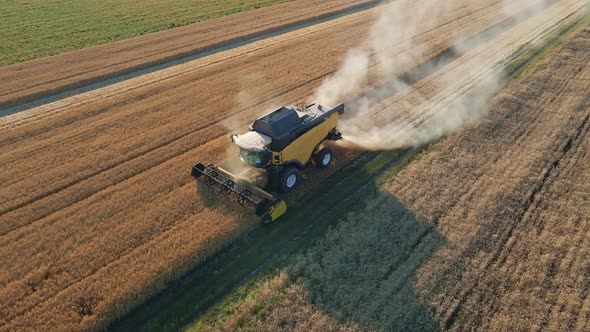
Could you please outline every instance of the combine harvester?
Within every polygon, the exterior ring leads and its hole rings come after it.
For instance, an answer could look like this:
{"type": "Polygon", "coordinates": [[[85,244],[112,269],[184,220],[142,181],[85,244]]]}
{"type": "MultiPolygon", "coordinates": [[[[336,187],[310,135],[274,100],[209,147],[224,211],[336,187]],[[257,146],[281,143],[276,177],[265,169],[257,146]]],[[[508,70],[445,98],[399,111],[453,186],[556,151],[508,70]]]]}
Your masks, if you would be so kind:
{"type": "Polygon", "coordinates": [[[333,159],[333,152],[328,148],[323,146],[324,140],[335,141],[343,138],[337,128],[339,116],[344,113],[344,104],[331,108],[313,104],[300,107],[286,106],[277,109],[255,120],[249,131],[242,135],[230,135],[231,140],[239,149],[239,156],[242,163],[247,166],[247,170],[239,174],[232,174],[216,165],[199,163],[192,167],[192,175],[200,183],[225,196],[233,197],[240,205],[253,208],[264,224],[273,222],[286,212],[287,208],[285,201],[278,199],[277,192],[288,192],[294,189],[300,181],[300,172],[313,162],[318,168],[327,168],[333,159]]]}

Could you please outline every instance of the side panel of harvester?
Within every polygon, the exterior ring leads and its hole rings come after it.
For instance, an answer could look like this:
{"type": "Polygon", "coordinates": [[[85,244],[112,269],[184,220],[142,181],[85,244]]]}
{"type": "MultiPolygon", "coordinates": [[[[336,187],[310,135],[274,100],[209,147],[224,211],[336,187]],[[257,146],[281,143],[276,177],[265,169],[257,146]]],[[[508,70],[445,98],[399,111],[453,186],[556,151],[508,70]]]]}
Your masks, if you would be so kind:
{"type": "Polygon", "coordinates": [[[323,142],[326,138],[326,134],[337,127],[339,114],[336,112],[327,117],[322,123],[314,127],[302,135],[284,149],[281,153],[281,159],[284,164],[293,163],[299,167],[303,167],[311,158],[312,154],[319,144],[323,142]]]}

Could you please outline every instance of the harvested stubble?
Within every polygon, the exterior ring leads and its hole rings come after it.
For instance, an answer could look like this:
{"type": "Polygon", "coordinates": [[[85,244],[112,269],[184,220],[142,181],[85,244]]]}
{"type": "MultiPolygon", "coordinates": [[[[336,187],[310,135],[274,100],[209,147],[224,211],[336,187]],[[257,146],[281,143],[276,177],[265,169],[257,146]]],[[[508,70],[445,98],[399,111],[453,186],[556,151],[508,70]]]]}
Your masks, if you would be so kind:
{"type": "MultiPolygon", "coordinates": [[[[361,329],[445,329],[524,330],[535,329],[584,331],[590,329],[590,237],[590,96],[587,92],[590,84],[590,25],[580,30],[565,44],[537,65],[535,71],[509,84],[494,100],[489,114],[482,123],[439,142],[390,182],[385,191],[364,209],[344,220],[304,256],[300,257],[291,271],[294,282],[281,284],[272,294],[262,294],[246,303],[227,323],[226,327],[257,328],[268,330],[291,330],[310,325],[300,316],[340,318],[361,329]],[[255,306],[259,315],[252,315],[247,309],[255,306]],[[424,222],[414,222],[414,215],[424,222]]],[[[329,325],[330,330],[350,329],[350,325],[329,325]]]]}

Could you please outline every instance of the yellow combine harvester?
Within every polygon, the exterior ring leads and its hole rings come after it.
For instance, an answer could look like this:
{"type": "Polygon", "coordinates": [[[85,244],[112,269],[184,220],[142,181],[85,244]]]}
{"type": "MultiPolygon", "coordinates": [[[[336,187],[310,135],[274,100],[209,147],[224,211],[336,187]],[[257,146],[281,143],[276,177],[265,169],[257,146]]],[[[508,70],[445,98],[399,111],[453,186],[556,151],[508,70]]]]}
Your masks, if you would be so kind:
{"type": "Polygon", "coordinates": [[[249,167],[245,172],[235,175],[214,164],[207,165],[199,163],[192,168],[192,175],[199,182],[213,188],[225,196],[233,196],[240,205],[252,207],[265,224],[274,221],[286,212],[288,205],[277,197],[276,192],[290,192],[298,185],[301,171],[312,162],[319,168],[329,167],[334,155],[330,149],[321,145],[326,140],[339,141],[342,137],[337,128],[339,116],[344,113],[344,105],[340,104],[333,108],[327,108],[320,105],[312,104],[301,107],[285,106],[277,109],[257,119],[244,135],[231,135],[231,140],[239,149],[239,156],[242,162],[249,167]]]}

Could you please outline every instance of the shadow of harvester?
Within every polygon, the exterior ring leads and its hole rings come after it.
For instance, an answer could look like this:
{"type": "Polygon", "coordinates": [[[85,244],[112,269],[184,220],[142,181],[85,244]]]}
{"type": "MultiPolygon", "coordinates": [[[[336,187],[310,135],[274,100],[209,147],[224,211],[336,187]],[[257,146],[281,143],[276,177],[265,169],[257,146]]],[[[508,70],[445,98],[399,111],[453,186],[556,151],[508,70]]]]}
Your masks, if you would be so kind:
{"type": "MultiPolygon", "coordinates": [[[[353,203],[346,210],[351,211],[329,230],[305,252],[297,256],[287,268],[289,276],[298,286],[302,285],[307,295],[294,298],[279,298],[276,303],[266,303],[269,310],[259,323],[287,330],[310,326],[309,304],[311,304],[322,313],[343,323],[371,330],[389,331],[408,330],[438,330],[438,323],[416,293],[414,286],[418,271],[445,242],[443,236],[430,224],[417,217],[395,197],[379,190],[374,183],[370,188],[365,188],[361,194],[365,202],[355,208],[353,203]]],[[[326,329],[325,325],[311,323],[311,329],[326,329]]]]}
{"type": "MultiPolygon", "coordinates": [[[[420,300],[414,289],[414,282],[417,271],[445,241],[433,226],[419,219],[396,198],[373,187],[368,189],[365,206],[357,211],[350,213],[331,229],[305,253],[298,256],[289,269],[291,277],[304,284],[308,291],[309,299],[317,308],[340,321],[362,326],[374,330],[438,330],[438,323],[431,315],[428,309],[420,300]]],[[[298,325],[296,321],[290,321],[294,325],[298,325]]],[[[297,318],[296,314],[290,317],[297,318]]]]}
{"type": "MultiPolygon", "coordinates": [[[[417,270],[444,241],[430,225],[420,221],[393,196],[381,191],[379,184],[383,170],[403,168],[406,152],[399,151],[388,153],[366,153],[349,162],[330,176],[308,173],[308,183],[317,183],[312,189],[301,195],[294,195],[288,200],[289,210],[278,222],[266,227],[256,227],[205,262],[196,267],[136,310],[111,326],[115,330],[177,330],[200,319],[212,306],[250,278],[265,280],[273,277],[278,269],[287,268],[293,276],[303,282],[311,297],[306,299],[331,316],[382,330],[413,328],[431,329],[437,326],[412,290],[412,281],[417,270]]],[[[200,204],[219,208],[229,215],[240,212],[225,209],[240,209],[239,205],[216,196],[201,186],[197,194],[200,204]]],[[[305,326],[310,317],[289,308],[281,319],[289,325],[305,326]]],[[[258,320],[261,316],[246,318],[257,320],[261,330],[268,330],[271,321],[282,314],[269,309],[266,319],[258,320]]],[[[255,217],[248,211],[242,217],[248,220],[255,217]]],[[[284,300],[279,306],[288,304],[284,300]]]]}
{"type": "MultiPolygon", "coordinates": [[[[288,260],[285,265],[292,279],[303,285],[309,295],[305,300],[311,303],[294,303],[286,299],[277,303],[261,304],[269,309],[264,318],[256,323],[262,329],[274,326],[287,329],[308,326],[308,316],[300,307],[311,304],[327,315],[339,321],[379,330],[438,330],[438,324],[414,290],[414,281],[418,270],[445,241],[435,227],[416,216],[394,196],[382,190],[377,177],[386,166],[376,158],[352,163],[336,174],[323,181],[319,189],[304,196],[293,204],[292,208],[278,224],[260,234],[252,245],[260,246],[267,237],[272,238],[291,233],[290,241],[297,241],[304,251],[288,260]],[[306,230],[304,235],[290,229],[306,229],[310,227],[316,231],[306,230]]],[[[282,246],[276,241],[273,246],[282,246]]],[[[272,252],[281,252],[274,247],[272,252]]]]}

